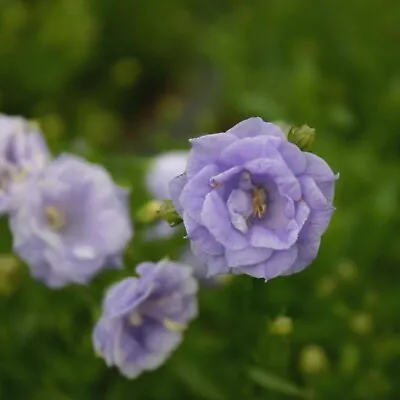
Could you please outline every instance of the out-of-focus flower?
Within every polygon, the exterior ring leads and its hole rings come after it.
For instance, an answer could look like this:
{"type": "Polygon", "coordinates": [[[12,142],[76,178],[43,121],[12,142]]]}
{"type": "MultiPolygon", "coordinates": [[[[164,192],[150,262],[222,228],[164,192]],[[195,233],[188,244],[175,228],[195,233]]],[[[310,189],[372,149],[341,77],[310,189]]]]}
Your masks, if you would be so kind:
{"type": "Polygon", "coordinates": [[[136,268],[140,278],[128,278],[112,286],[107,293],[103,304],[102,315],[93,332],[93,341],[96,352],[103,358],[108,366],[116,366],[122,374],[131,379],[136,377],[146,370],[154,370],[164,363],[182,340],[184,331],[188,324],[197,314],[197,281],[192,277],[192,268],[164,260],[156,264],[147,262],[141,264],[136,268]]]}
{"type": "MultiPolygon", "coordinates": [[[[189,152],[176,150],[164,153],[154,158],[152,162],[146,177],[146,185],[151,195],[157,200],[166,200],[170,198],[169,189],[169,183],[171,180],[185,172],[188,153],[189,152]]],[[[155,225],[148,229],[146,236],[148,240],[157,239],[165,239],[173,236],[176,231],[165,221],[160,221],[155,225]]]]}
{"type": "Polygon", "coordinates": [[[317,345],[312,345],[305,347],[302,351],[300,355],[300,369],[301,371],[309,374],[313,374],[322,372],[328,368],[329,362],[324,349],[317,345]]]}
{"type": "Polygon", "coordinates": [[[12,211],[17,207],[20,197],[24,195],[24,189],[27,178],[40,172],[50,160],[50,154],[40,131],[34,124],[27,121],[20,117],[8,116],[0,114],[0,214],[12,211]]]}
{"type": "Polygon", "coordinates": [[[169,190],[169,183],[172,179],[185,172],[188,154],[188,152],[176,150],[164,153],[154,158],[146,177],[146,184],[149,191],[155,199],[161,200],[170,199],[169,190]]]}
{"type": "Polygon", "coordinates": [[[10,225],[13,236],[14,251],[28,264],[33,276],[51,287],[61,287],[69,283],[86,283],[104,267],[117,267],[122,265],[121,253],[133,234],[128,212],[128,192],[114,184],[109,174],[102,167],[88,163],[82,159],[71,155],[62,155],[50,163],[36,180],[28,184],[27,194],[17,211],[10,216],[10,225]]]}
{"type": "Polygon", "coordinates": [[[336,176],[326,162],[316,155],[302,151],[288,140],[278,127],[259,118],[251,118],[238,124],[226,132],[204,136],[191,140],[192,147],[188,159],[186,173],[174,179],[170,185],[170,193],[176,209],[183,219],[193,252],[207,267],[209,276],[226,273],[231,271],[265,279],[296,273],[308,266],[316,258],[320,245],[321,237],[327,228],[334,210],[332,205],[336,176]]]}

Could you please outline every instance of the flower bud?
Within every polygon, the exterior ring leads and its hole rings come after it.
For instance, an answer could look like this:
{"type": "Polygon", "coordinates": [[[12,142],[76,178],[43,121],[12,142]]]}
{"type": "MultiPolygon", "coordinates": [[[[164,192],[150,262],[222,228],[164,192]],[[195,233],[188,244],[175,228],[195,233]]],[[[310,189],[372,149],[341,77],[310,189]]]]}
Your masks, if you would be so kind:
{"type": "Polygon", "coordinates": [[[327,369],[329,365],[329,362],[324,349],[317,345],[312,345],[305,347],[302,351],[300,355],[300,370],[306,373],[310,374],[319,373],[327,369]]]}
{"type": "Polygon", "coordinates": [[[180,216],[179,215],[176,211],[172,201],[170,200],[164,200],[160,208],[160,217],[170,224],[171,228],[178,225],[183,222],[180,216]]]}
{"type": "Polygon", "coordinates": [[[315,139],[315,129],[310,127],[306,125],[303,125],[299,127],[292,126],[290,129],[287,136],[289,141],[297,146],[302,150],[308,150],[311,146],[315,139]]]}
{"type": "Polygon", "coordinates": [[[338,274],[342,280],[347,281],[349,282],[354,280],[357,276],[357,267],[355,263],[353,261],[349,260],[344,260],[338,264],[337,270],[338,274]]]}
{"type": "Polygon", "coordinates": [[[280,336],[286,336],[292,333],[293,329],[293,322],[291,318],[286,316],[279,316],[271,323],[270,328],[270,332],[275,335],[280,336]]]}
{"type": "Polygon", "coordinates": [[[373,322],[371,315],[367,313],[360,313],[356,315],[349,321],[349,322],[351,329],[356,333],[362,335],[367,334],[372,330],[373,322]]]}
{"type": "Polygon", "coordinates": [[[137,214],[137,220],[143,223],[148,224],[160,219],[160,215],[161,209],[163,202],[158,200],[152,200],[144,205],[142,208],[140,208],[137,214]]]}

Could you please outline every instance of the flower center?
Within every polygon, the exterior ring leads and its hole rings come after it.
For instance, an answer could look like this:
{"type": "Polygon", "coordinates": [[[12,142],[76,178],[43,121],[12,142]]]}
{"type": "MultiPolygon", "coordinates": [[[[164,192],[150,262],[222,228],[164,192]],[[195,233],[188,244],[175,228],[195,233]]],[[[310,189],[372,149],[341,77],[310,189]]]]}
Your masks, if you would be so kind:
{"type": "Polygon", "coordinates": [[[258,218],[261,219],[265,214],[267,210],[267,193],[265,189],[261,187],[254,187],[252,190],[252,194],[253,216],[258,218]]]}
{"type": "Polygon", "coordinates": [[[143,320],[140,314],[136,311],[129,316],[129,322],[132,326],[136,327],[141,325],[143,321],[143,320]]]}
{"type": "Polygon", "coordinates": [[[182,323],[174,321],[168,318],[165,318],[163,321],[164,326],[169,330],[175,332],[181,332],[185,330],[186,329],[186,325],[182,323]]]}
{"type": "Polygon", "coordinates": [[[65,225],[65,220],[63,215],[54,207],[50,206],[45,209],[45,213],[47,220],[48,223],[52,230],[57,231],[61,230],[65,225]]]}

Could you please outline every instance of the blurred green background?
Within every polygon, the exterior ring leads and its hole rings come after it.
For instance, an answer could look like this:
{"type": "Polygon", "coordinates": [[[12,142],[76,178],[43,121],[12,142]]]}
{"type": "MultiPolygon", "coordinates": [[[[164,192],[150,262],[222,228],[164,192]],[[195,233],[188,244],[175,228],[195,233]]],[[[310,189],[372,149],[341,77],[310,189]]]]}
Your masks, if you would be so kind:
{"type": "Polygon", "coordinates": [[[11,242],[6,220],[1,220],[0,245],[0,399],[65,400],[105,399],[170,400],[249,400],[297,398],[367,400],[400,398],[400,324],[398,318],[400,303],[400,213],[399,209],[400,171],[400,2],[396,0],[202,0],[0,0],[0,111],[39,120],[54,154],[67,150],[104,164],[118,182],[132,187],[132,213],[150,197],[142,190],[144,169],[141,159],[169,149],[188,148],[187,138],[203,133],[221,131],[250,116],[314,126],[317,130],[315,149],[341,176],[337,184],[336,213],[324,238],[318,259],[305,272],[265,283],[241,276],[217,290],[203,290],[200,296],[200,315],[187,332],[183,344],[161,369],[129,382],[94,356],[90,336],[106,285],[129,274],[139,261],[179,256],[185,242],[180,238],[144,244],[140,225],[126,256],[126,270],[103,273],[89,286],[72,286],[54,292],[30,278],[26,269],[10,256],[11,242]]]}

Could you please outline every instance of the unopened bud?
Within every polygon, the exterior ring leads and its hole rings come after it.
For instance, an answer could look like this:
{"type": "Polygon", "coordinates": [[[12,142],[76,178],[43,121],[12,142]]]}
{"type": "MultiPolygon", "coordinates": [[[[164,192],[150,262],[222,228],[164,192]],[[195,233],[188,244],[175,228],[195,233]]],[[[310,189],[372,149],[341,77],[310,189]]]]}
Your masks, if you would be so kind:
{"type": "Polygon", "coordinates": [[[356,333],[361,335],[366,334],[367,334],[372,330],[373,322],[371,315],[367,313],[359,313],[351,318],[350,322],[350,326],[352,330],[356,333]]]}
{"type": "Polygon", "coordinates": [[[329,365],[329,361],[323,348],[319,346],[315,345],[310,345],[302,350],[300,357],[300,369],[304,372],[310,374],[319,373],[327,369],[329,365]]]}
{"type": "Polygon", "coordinates": [[[158,200],[152,200],[146,204],[140,209],[139,210],[137,214],[137,220],[143,223],[148,224],[149,224],[161,218],[161,213],[160,215],[162,204],[163,206],[163,202],[158,200]]]}
{"type": "Polygon", "coordinates": [[[160,210],[160,217],[166,221],[172,227],[176,226],[182,223],[183,221],[175,209],[175,208],[172,201],[170,200],[164,200],[162,203],[160,210]]]}
{"type": "Polygon", "coordinates": [[[297,146],[302,150],[306,150],[310,149],[310,148],[313,143],[315,139],[315,129],[310,127],[306,125],[303,125],[299,127],[292,126],[288,133],[288,141],[289,141],[297,146]]]}
{"type": "Polygon", "coordinates": [[[271,323],[270,328],[270,332],[275,335],[280,336],[286,336],[292,333],[293,329],[293,322],[291,318],[286,316],[279,316],[271,323]]]}

